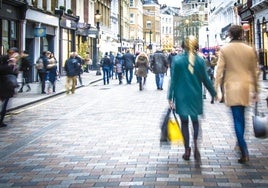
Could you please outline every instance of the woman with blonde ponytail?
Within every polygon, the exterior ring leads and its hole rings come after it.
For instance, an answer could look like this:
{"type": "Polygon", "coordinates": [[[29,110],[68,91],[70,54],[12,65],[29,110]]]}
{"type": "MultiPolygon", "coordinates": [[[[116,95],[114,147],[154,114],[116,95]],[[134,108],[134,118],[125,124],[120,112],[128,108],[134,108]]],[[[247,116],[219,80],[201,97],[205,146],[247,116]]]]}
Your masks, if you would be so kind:
{"type": "Polygon", "coordinates": [[[198,43],[196,37],[192,36],[188,36],[184,42],[184,46],[185,52],[182,54],[174,57],[172,63],[171,72],[172,70],[171,76],[168,97],[169,104],[172,109],[174,109],[179,116],[181,120],[181,125],[182,133],[184,137],[184,142],[185,152],[183,156],[183,160],[189,160],[191,153],[191,148],[189,144],[190,140],[188,123],[189,125],[189,116],[192,122],[194,133],[194,157],[196,160],[200,160],[200,154],[198,148],[198,138],[199,126],[198,115],[202,115],[203,111],[202,88],[202,83],[206,87],[212,96],[216,96],[216,92],[210,79],[206,71],[204,59],[197,54],[198,47],[198,43]]]}

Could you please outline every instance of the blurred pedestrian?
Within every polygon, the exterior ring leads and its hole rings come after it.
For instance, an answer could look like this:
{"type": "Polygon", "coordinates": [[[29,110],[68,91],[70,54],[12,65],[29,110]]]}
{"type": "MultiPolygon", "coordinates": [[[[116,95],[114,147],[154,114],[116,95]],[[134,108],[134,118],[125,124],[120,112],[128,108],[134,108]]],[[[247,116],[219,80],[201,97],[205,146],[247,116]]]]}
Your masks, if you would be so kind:
{"type": "Polygon", "coordinates": [[[17,83],[18,68],[17,64],[19,59],[19,52],[17,48],[13,47],[8,50],[8,54],[1,57],[0,58],[0,100],[2,101],[2,105],[0,117],[0,127],[5,127],[8,125],[7,124],[3,122],[5,117],[8,104],[9,100],[14,96],[15,92],[15,88],[18,86],[17,83]]]}
{"type": "Polygon", "coordinates": [[[121,53],[119,52],[118,52],[116,57],[115,60],[115,75],[116,79],[118,76],[119,84],[122,84],[123,72],[123,57],[121,53]]]}
{"type": "Polygon", "coordinates": [[[166,73],[168,68],[168,64],[167,57],[166,57],[161,49],[157,49],[155,53],[152,56],[150,65],[151,69],[155,75],[155,79],[156,85],[158,90],[163,90],[163,85],[165,73],[166,73]]]}
{"type": "Polygon", "coordinates": [[[127,83],[127,84],[131,84],[133,77],[133,70],[135,63],[135,57],[131,52],[130,54],[130,50],[126,50],[128,51],[123,55],[124,63],[125,75],[127,83]]]}
{"type": "Polygon", "coordinates": [[[109,57],[111,62],[110,67],[109,76],[112,80],[113,79],[114,73],[115,58],[112,51],[110,51],[109,57]]]}
{"type": "Polygon", "coordinates": [[[48,80],[49,82],[47,90],[48,94],[52,93],[51,92],[51,88],[52,88],[52,92],[54,93],[56,92],[56,88],[57,72],[57,62],[56,58],[55,58],[53,53],[51,53],[49,58],[49,62],[47,66],[48,74],[48,80]]]}
{"type": "Polygon", "coordinates": [[[192,122],[194,133],[193,132],[194,146],[194,157],[196,160],[200,160],[200,153],[198,148],[198,144],[199,124],[198,115],[203,113],[202,86],[203,83],[213,97],[216,93],[206,71],[204,59],[197,54],[196,50],[198,47],[198,42],[195,36],[187,36],[185,43],[185,53],[175,56],[172,61],[171,71],[172,71],[168,95],[169,104],[171,108],[175,109],[181,120],[181,128],[184,139],[185,152],[183,155],[183,160],[189,160],[191,153],[189,130],[189,116],[192,122]]]}
{"type": "Polygon", "coordinates": [[[89,73],[89,69],[91,69],[92,64],[92,60],[91,60],[89,52],[86,52],[86,56],[84,62],[85,60],[85,65],[84,72],[89,73]]]}
{"type": "Polygon", "coordinates": [[[77,60],[80,70],[78,73],[77,77],[79,82],[80,86],[83,86],[82,77],[82,75],[84,71],[83,72],[83,67],[85,63],[83,58],[76,52],[73,52],[75,56],[76,61],[77,60]]]}
{"type": "Polygon", "coordinates": [[[74,94],[76,85],[77,83],[77,77],[79,73],[81,68],[80,67],[79,63],[76,57],[76,52],[71,52],[69,59],[66,60],[64,68],[66,72],[66,93],[69,94],[71,90],[72,94],[74,94]]]}
{"type": "Polygon", "coordinates": [[[170,73],[171,71],[172,61],[173,57],[177,55],[176,49],[172,49],[172,50],[168,56],[168,66],[170,69],[170,73]]]}
{"type": "Polygon", "coordinates": [[[20,67],[19,69],[22,73],[22,83],[21,87],[18,92],[20,93],[23,92],[23,89],[26,84],[27,88],[26,92],[32,91],[31,90],[31,88],[29,84],[30,77],[31,65],[28,51],[25,50],[21,55],[20,62],[20,67]]]}
{"type": "Polygon", "coordinates": [[[224,94],[224,101],[226,105],[230,107],[232,113],[235,131],[238,143],[241,153],[241,158],[237,159],[239,163],[246,163],[249,159],[249,154],[247,145],[244,137],[245,127],[245,108],[250,105],[251,102],[256,102],[258,93],[258,61],[257,57],[256,52],[251,46],[249,46],[242,41],[243,34],[243,30],[242,26],[238,25],[232,25],[229,29],[229,37],[231,38],[231,42],[222,47],[219,52],[219,59],[217,63],[217,69],[215,83],[215,87],[217,90],[217,97],[219,101],[224,94]],[[223,84],[224,89],[222,90],[225,92],[222,95],[221,86],[223,84]]]}
{"type": "Polygon", "coordinates": [[[103,81],[104,85],[109,84],[109,80],[110,76],[109,75],[111,64],[110,58],[108,52],[106,52],[104,57],[101,60],[101,65],[103,72],[103,81]]]}
{"type": "Polygon", "coordinates": [[[45,89],[45,85],[46,81],[48,78],[47,66],[49,62],[49,58],[51,53],[50,51],[44,51],[37,61],[36,63],[36,67],[39,78],[39,80],[41,84],[41,94],[46,94],[45,89]]]}
{"type": "Polygon", "coordinates": [[[137,68],[136,72],[136,75],[138,79],[139,87],[140,92],[142,90],[144,85],[145,85],[148,71],[149,67],[149,60],[147,54],[144,52],[142,52],[137,56],[135,66],[136,70],[137,68]]]}

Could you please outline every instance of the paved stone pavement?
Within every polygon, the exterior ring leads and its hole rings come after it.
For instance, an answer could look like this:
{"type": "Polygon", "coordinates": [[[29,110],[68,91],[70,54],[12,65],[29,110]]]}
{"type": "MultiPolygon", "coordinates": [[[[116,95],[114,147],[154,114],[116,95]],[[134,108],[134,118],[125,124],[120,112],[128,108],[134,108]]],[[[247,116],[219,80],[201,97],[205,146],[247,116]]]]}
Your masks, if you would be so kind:
{"type": "MultiPolygon", "coordinates": [[[[144,188],[207,187],[268,187],[268,142],[264,139],[258,139],[253,136],[251,120],[252,108],[247,109],[247,127],[246,134],[250,155],[250,162],[244,165],[238,164],[237,159],[240,155],[235,149],[236,142],[229,109],[220,103],[210,104],[210,97],[204,100],[204,115],[200,117],[201,127],[200,142],[202,162],[195,162],[192,156],[190,161],[184,161],[181,157],[183,153],[183,145],[160,145],[159,140],[160,131],[159,125],[167,107],[166,95],[168,76],[165,80],[165,87],[163,91],[156,90],[153,75],[149,74],[145,90],[140,92],[137,84],[125,85],[118,85],[117,80],[112,80],[110,84],[105,86],[98,82],[78,88],[74,95],[57,95],[47,100],[21,108],[15,109],[23,103],[12,101],[13,115],[7,117],[8,127],[0,129],[0,187],[35,187],[39,188],[46,187],[60,188],[71,187],[140,187],[144,188]]],[[[265,83],[262,83],[263,89],[261,95],[262,101],[265,95],[265,83]]],[[[264,103],[261,103],[262,110],[265,110],[264,103]]],[[[96,76],[92,74],[92,80],[96,80],[96,76]]]]}

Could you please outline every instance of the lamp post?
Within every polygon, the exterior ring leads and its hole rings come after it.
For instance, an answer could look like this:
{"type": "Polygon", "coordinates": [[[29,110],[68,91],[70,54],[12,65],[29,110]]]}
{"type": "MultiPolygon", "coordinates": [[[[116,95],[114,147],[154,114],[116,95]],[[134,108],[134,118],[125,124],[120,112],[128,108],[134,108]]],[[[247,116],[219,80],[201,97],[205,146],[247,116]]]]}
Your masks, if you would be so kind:
{"type": "Polygon", "coordinates": [[[149,50],[152,50],[152,46],[151,39],[152,31],[150,29],[149,34],[149,48],[148,46],[149,50]]]}
{"type": "Polygon", "coordinates": [[[209,28],[207,26],[206,30],[207,36],[207,43],[208,55],[209,53],[209,28]]]}
{"type": "Polygon", "coordinates": [[[97,31],[96,42],[96,58],[94,62],[96,64],[92,66],[95,68],[97,68],[96,76],[97,75],[101,75],[100,69],[99,58],[99,44],[100,46],[99,37],[100,25],[101,13],[100,15],[99,10],[96,10],[95,18],[97,31]]]}

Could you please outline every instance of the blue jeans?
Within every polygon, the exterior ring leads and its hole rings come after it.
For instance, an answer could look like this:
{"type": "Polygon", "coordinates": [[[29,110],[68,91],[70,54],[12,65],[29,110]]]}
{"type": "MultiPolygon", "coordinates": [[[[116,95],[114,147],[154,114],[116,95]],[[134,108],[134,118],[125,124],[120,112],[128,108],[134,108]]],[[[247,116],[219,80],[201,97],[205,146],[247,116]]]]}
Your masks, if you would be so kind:
{"type": "Polygon", "coordinates": [[[104,67],[102,68],[103,72],[103,82],[105,86],[107,82],[108,85],[109,83],[109,75],[110,67],[104,67]]]}
{"type": "Polygon", "coordinates": [[[160,74],[155,74],[155,78],[157,89],[163,89],[164,74],[165,73],[158,73],[160,74]]]}
{"type": "Polygon", "coordinates": [[[235,131],[237,139],[242,155],[243,156],[248,156],[248,152],[247,145],[244,138],[245,124],[245,116],[244,118],[245,112],[245,107],[243,106],[231,106],[231,109],[233,117],[235,131]]]}
{"type": "Polygon", "coordinates": [[[127,84],[131,84],[133,76],[133,69],[126,69],[126,78],[127,84]]]}

